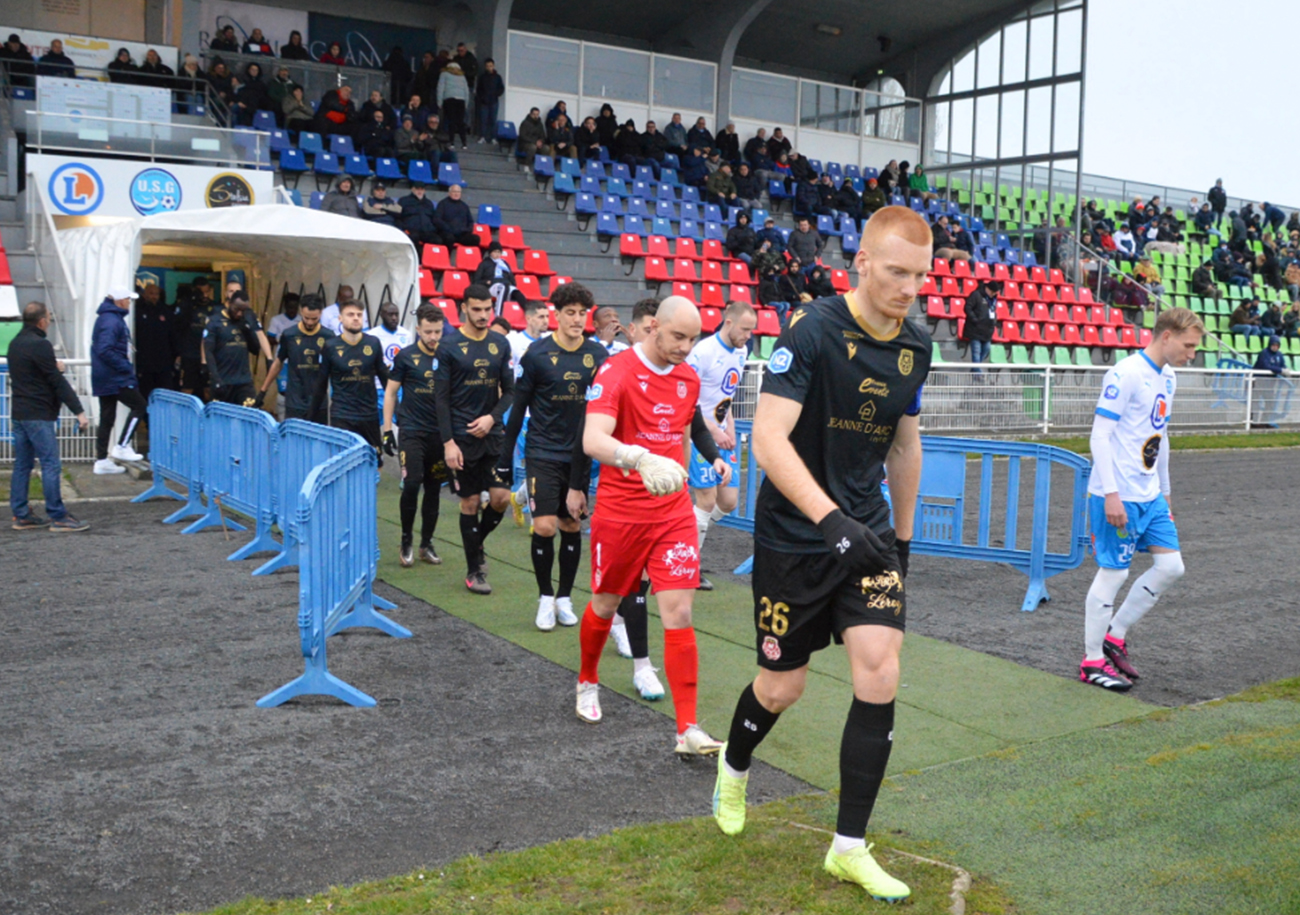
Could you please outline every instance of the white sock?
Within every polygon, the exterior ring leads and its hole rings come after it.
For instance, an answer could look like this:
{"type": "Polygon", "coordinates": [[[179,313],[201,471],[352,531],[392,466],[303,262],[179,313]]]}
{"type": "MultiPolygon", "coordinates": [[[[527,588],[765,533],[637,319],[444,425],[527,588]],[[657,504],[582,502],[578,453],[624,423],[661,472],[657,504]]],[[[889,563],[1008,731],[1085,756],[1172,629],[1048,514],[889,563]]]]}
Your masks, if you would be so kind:
{"type": "Polygon", "coordinates": [[[650,659],[648,657],[644,658],[633,658],[634,668],[634,675],[645,669],[652,667],[650,659]]]}
{"type": "Polygon", "coordinates": [[[723,511],[716,504],[710,515],[710,520],[715,523],[727,516],[728,512],[723,511]]]}
{"type": "Polygon", "coordinates": [[[833,847],[836,854],[845,854],[856,848],[865,847],[865,838],[852,838],[835,833],[833,841],[833,847]]]}
{"type": "Polygon", "coordinates": [[[1099,660],[1104,657],[1102,647],[1107,628],[1111,625],[1115,598],[1128,576],[1128,569],[1099,568],[1087,595],[1085,606],[1085,660],[1099,660]]]}
{"type": "Polygon", "coordinates": [[[734,769],[728,762],[727,764],[724,753],[723,760],[724,769],[729,776],[738,779],[747,779],[748,774],[747,770],[742,771],[734,769]]]}
{"type": "Polygon", "coordinates": [[[1124,639],[1128,629],[1135,624],[1154,606],[1161,594],[1176,582],[1184,573],[1184,566],[1179,552],[1153,554],[1153,565],[1137,579],[1110,623],[1110,634],[1118,639],[1124,639]]]}
{"type": "Polygon", "coordinates": [[[616,612],[612,622],[611,626],[624,626],[625,622],[619,613],[616,612]]]}
{"type": "Polygon", "coordinates": [[[711,512],[704,510],[696,505],[693,509],[697,524],[698,536],[698,549],[702,549],[711,519],[711,512]]]}

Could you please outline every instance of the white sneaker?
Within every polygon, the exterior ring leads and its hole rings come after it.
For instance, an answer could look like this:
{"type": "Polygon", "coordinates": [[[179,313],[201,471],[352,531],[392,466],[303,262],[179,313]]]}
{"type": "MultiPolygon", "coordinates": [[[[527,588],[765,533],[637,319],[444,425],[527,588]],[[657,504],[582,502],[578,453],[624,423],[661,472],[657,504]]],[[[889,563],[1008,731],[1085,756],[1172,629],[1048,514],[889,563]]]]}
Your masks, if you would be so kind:
{"type": "Polygon", "coordinates": [[[721,749],[722,743],[712,738],[697,725],[689,725],[686,731],[678,735],[675,752],[683,756],[709,756],[716,755],[721,749]]]}
{"type": "Polygon", "coordinates": [[[648,666],[634,673],[633,682],[641,697],[648,701],[656,701],[662,699],[665,693],[664,689],[656,674],[656,669],[648,666]]]}
{"type": "Polygon", "coordinates": [[[144,456],[135,451],[131,446],[118,444],[112,446],[109,451],[109,456],[112,460],[134,462],[144,460],[144,456]]]}
{"type": "Polygon", "coordinates": [[[611,626],[610,634],[615,643],[618,654],[623,657],[629,659],[633,657],[625,624],[615,624],[611,626]]]}
{"type": "Polygon", "coordinates": [[[556,599],[555,604],[555,611],[559,624],[563,626],[570,627],[577,625],[578,619],[573,610],[572,601],[571,597],[561,597],[556,599]]]}
{"type": "Polygon", "coordinates": [[[93,473],[97,475],[109,475],[126,473],[126,468],[108,458],[95,461],[93,468],[93,473]]]}
{"type": "Polygon", "coordinates": [[[486,139],[482,137],[479,137],[477,141],[478,146],[486,143],[486,139]]]}
{"type": "Polygon", "coordinates": [[[597,723],[601,720],[602,716],[598,693],[599,687],[598,683],[588,683],[578,682],[576,692],[576,708],[577,716],[582,720],[589,723],[597,723]]]}
{"type": "Polygon", "coordinates": [[[542,631],[552,631],[556,624],[556,602],[554,596],[540,596],[535,622],[537,628],[542,631]]]}

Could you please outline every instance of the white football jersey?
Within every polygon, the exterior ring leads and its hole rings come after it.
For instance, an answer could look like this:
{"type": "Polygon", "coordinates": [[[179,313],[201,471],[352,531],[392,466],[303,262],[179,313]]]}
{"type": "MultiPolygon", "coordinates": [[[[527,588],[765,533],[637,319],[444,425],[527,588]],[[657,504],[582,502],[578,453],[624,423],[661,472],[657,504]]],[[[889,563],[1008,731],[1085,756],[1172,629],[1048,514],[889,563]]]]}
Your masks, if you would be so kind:
{"type": "Polygon", "coordinates": [[[513,370],[515,379],[517,382],[522,373],[520,362],[524,354],[531,345],[538,340],[550,336],[549,332],[545,333],[539,338],[529,336],[527,332],[522,330],[514,330],[506,335],[510,345],[512,354],[511,359],[511,366],[513,370]]]}
{"type": "MultiPolygon", "coordinates": [[[[391,371],[395,357],[402,349],[413,344],[415,339],[413,333],[408,329],[400,325],[393,331],[389,331],[381,324],[367,331],[379,340],[382,346],[382,353],[385,365],[391,371]]],[[[380,382],[376,378],[376,386],[382,389],[380,382]]]]}
{"type": "Polygon", "coordinates": [[[725,429],[726,421],[732,400],[739,388],[748,354],[745,348],[733,348],[726,343],[718,332],[703,338],[695,345],[686,361],[689,366],[696,371],[701,383],[699,406],[703,414],[725,429]]]}
{"type": "MultiPolygon", "coordinates": [[[[1122,359],[1105,376],[1095,411],[1096,415],[1117,421],[1111,435],[1115,480],[1122,501],[1151,502],[1161,494],[1157,465],[1162,438],[1166,435],[1176,388],[1175,372],[1168,364],[1160,370],[1143,351],[1122,359]]],[[[1089,493],[1104,497],[1100,475],[1094,472],[1090,477],[1089,493]]]]}

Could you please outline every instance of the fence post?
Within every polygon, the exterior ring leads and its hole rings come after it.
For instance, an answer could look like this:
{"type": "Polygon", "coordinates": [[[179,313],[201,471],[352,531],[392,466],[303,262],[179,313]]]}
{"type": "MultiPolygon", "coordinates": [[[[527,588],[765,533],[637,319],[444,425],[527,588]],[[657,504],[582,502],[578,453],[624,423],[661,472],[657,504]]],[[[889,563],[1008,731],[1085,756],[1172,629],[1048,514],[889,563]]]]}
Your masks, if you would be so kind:
{"type": "Polygon", "coordinates": [[[201,460],[203,432],[202,412],[204,404],[195,396],[157,389],[151,393],[148,409],[148,422],[150,445],[150,463],[153,479],[149,489],[132,499],[133,503],[144,502],[156,497],[170,498],[186,502],[181,508],[164,519],[164,523],[173,524],[185,519],[206,514],[201,500],[202,486],[201,460]],[[166,486],[168,480],[186,487],[186,496],[181,496],[166,486]]]}
{"type": "Polygon", "coordinates": [[[1052,365],[1045,365],[1043,397],[1043,419],[1042,430],[1044,434],[1048,434],[1050,427],[1050,407],[1051,381],[1052,365]]]}
{"type": "Polygon", "coordinates": [[[1246,387],[1246,403],[1244,429],[1248,432],[1251,428],[1251,419],[1253,412],[1254,382],[1254,373],[1250,372],[1245,375],[1246,387]]]}

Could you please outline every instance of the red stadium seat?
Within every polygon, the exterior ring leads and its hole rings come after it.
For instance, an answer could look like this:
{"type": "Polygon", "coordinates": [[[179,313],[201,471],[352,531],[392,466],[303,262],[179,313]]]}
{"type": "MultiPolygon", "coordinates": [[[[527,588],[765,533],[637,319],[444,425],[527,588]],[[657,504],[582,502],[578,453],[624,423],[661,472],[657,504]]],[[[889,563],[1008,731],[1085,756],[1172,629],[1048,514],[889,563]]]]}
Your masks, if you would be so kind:
{"type": "Polygon", "coordinates": [[[993,267],[993,278],[996,280],[1005,282],[1011,279],[1009,268],[1004,264],[995,264],[993,267]]]}
{"type": "Polygon", "coordinates": [[[1151,344],[1153,336],[1152,330],[1145,328],[1138,329],[1138,346],[1145,347],[1151,344]]]}
{"type": "Polygon", "coordinates": [[[939,295],[939,288],[936,279],[931,275],[928,274],[918,293],[918,298],[924,298],[933,295],[939,295]]]}
{"type": "Polygon", "coordinates": [[[964,318],[965,312],[966,298],[955,297],[948,300],[948,318],[964,318]]]}
{"type": "Polygon", "coordinates": [[[1005,281],[1003,287],[1003,294],[1006,298],[1014,300],[1023,298],[1020,292],[1019,283],[1011,281],[1005,281]]]}
{"type": "Polygon", "coordinates": [[[538,279],[533,276],[525,274],[516,274],[515,281],[517,287],[524,295],[528,301],[542,301],[544,300],[538,279]]]}
{"type": "Polygon", "coordinates": [[[1120,345],[1117,333],[1115,328],[1110,326],[1101,327],[1101,346],[1106,347],[1117,347],[1120,345]]]}
{"type": "Polygon", "coordinates": [[[1011,319],[1011,313],[1010,306],[1005,301],[997,300],[995,307],[995,312],[996,318],[999,322],[1006,321],[1011,319]]]}
{"type": "Polygon", "coordinates": [[[1120,330],[1119,336],[1120,346],[1128,348],[1136,348],[1138,345],[1137,335],[1134,327],[1130,325],[1124,325],[1120,330]]]}
{"type": "Polygon", "coordinates": [[[714,308],[722,308],[726,306],[721,286],[715,283],[706,282],[701,285],[701,293],[699,301],[701,307],[708,306],[714,308]]]}
{"type": "Polygon", "coordinates": [[[1036,322],[1026,322],[1022,328],[1021,337],[1023,342],[1028,343],[1038,343],[1042,342],[1040,327],[1036,322]]]}
{"type": "Polygon", "coordinates": [[[1014,321],[1006,321],[1002,323],[1002,338],[1004,342],[1013,343],[1017,343],[1021,341],[1021,334],[1019,325],[1014,321]]]}
{"type": "Polygon", "coordinates": [[[1076,346],[1081,345],[1082,341],[1079,325],[1073,324],[1065,324],[1062,329],[1062,341],[1065,345],[1072,346],[1076,346]]]}
{"type": "MultiPolygon", "coordinates": [[[[633,258],[639,258],[644,257],[646,253],[642,245],[641,238],[634,234],[625,233],[620,236],[619,253],[620,257],[633,258]]],[[[530,256],[535,253],[541,252],[530,252],[530,256]]]]}
{"type": "Polygon", "coordinates": [[[1076,300],[1081,304],[1092,305],[1094,301],[1091,291],[1087,286],[1080,286],[1076,288],[1076,300]]]}
{"type": "Polygon", "coordinates": [[[705,239],[702,244],[702,253],[704,258],[708,260],[714,260],[726,263],[734,259],[728,254],[720,241],[716,239],[705,239]]]}
{"type": "Polygon", "coordinates": [[[443,296],[459,301],[463,298],[464,293],[471,283],[471,275],[462,271],[453,270],[444,273],[442,279],[442,292],[443,296]]]}
{"type": "Polygon", "coordinates": [[[1027,303],[1020,301],[1016,301],[1012,303],[1012,319],[1017,322],[1022,322],[1030,320],[1031,316],[1027,303]]]}
{"type": "Polygon", "coordinates": [[[961,288],[959,283],[956,279],[949,276],[950,277],[943,277],[940,289],[940,294],[945,297],[961,295],[961,288]]]}
{"type": "Polygon", "coordinates": [[[1029,278],[1028,270],[1022,265],[1017,264],[1011,266],[1011,278],[1017,282],[1026,282],[1029,278]]]}
{"type": "Polygon", "coordinates": [[[456,258],[456,269],[472,274],[482,262],[483,255],[481,250],[476,247],[461,245],[457,245],[455,250],[456,258]]]}
{"type": "Polygon", "coordinates": [[[1057,300],[1062,303],[1069,304],[1074,304],[1076,301],[1074,287],[1069,285],[1057,286],[1057,300]]]}
{"type": "Polygon", "coordinates": [[[1113,326],[1120,326],[1125,324],[1123,313],[1119,308],[1109,308],[1107,311],[1107,317],[1106,324],[1113,326]]]}
{"type": "Polygon", "coordinates": [[[713,333],[722,322],[722,313],[717,307],[703,306],[700,309],[701,326],[703,333],[713,333]]]}
{"type": "Polygon", "coordinates": [[[422,298],[431,298],[437,295],[436,284],[432,272],[427,268],[421,268],[419,278],[419,293],[422,298]]]}
{"type": "Polygon", "coordinates": [[[693,283],[685,282],[672,282],[672,295],[685,297],[694,303],[696,301],[695,288],[693,283]]]}
{"type": "Polygon", "coordinates": [[[965,318],[963,317],[957,319],[957,326],[956,330],[957,334],[957,339],[960,341],[964,334],[965,318]]]}
{"type": "Polygon", "coordinates": [[[945,300],[941,297],[937,296],[929,296],[926,300],[926,307],[925,312],[927,318],[938,319],[942,319],[946,318],[948,314],[945,300]]]}
{"type": "Polygon", "coordinates": [[[1086,306],[1074,305],[1070,307],[1070,319],[1073,324],[1083,325],[1089,323],[1089,311],[1086,306]]]}
{"type": "Polygon", "coordinates": [[[442,271],[452,269],[448,250],[445,246],[426,244],[423,248],[421,264],[433,270],[442,271]]]}
{"type": "Polygon", "coordinates": [[[548,328],[553,332],[558,329],[558,320],[554,306],[548,303],[548,328]]]}
{"type": "Polygon", "coordinates": [[[1064,274],[1060,269],[1052,268],[1049,273],[1049,282],[1054,285],[1059,286],[1065,284],[1064,274]]]}
{"type": "Polygon", "coordinates": [[[937,257],[933,259],[933,264],[931,272],[936,275],[942,277],[952,276],[947,259],[937,257]]]}
{"type": "Polygon", "coordinates": [[[1043,326],[1042,337],[1042,341],[1048,345],[1059,345],[1063,342],[1060,325],[1049,323],[1043,326]]]}
{"type": "Polygon", "coordinates": [[[1071,322],[1069,307],[1057,304],[1051,307],[1050,316],[1050,320],[1055,323],[1063,324],[1067,324],[1071,322]]]}
{"type": "Polygon", "coordinates": [[[552,276],[556,272],[550,267],[547,252],[539,250],[529,250],[524,257],[523,271],[534,276],[552,276]]]}
{"type": "MultiPolygon", "coordinates": [[[[743,261],[735,261],[729,264],[728,273],[728,281],[733,284],[752,286],[757,285],[757,281],[752,275],[748,266],[743,261]]],[[[832,277],[832,282],[834,285],[834,277],[832,277]]]]}
{"type": "Polygon", "coordinates": [[[1055,288],[1050,285],[1043,285],[1039,287],[1040,298],[1043,302],[1052,303],[1056,303],[1058,299],[1055,288]]]}
{"type": "Polygon", "coordinates": [[[1094,305],[1089,308],[1089,316],[1088,323],[1097,326],[1103,326],[1106,322],[1106,310],[1104,306],[1094,305]]]}
{"type": "Polygon", "coordinates": [[[666,261],[671,258],[671,253],[669,247],[667,238],[663,236],[651,235],[647,240],[646,255],[660,257],[666,261]]]}
{"type": "Polygon", "coordinates": [[[1031,302],[1036,302],[1040,301],[1037,285],[1030,283],[1023,283],[1021,286],[1021,294],[1026,301],[1031,302]]]}
{"type": "Polygon", "coordinates": [[[1047,274],[1043,267],[1039,266],[1034,266],[1030,268],[1029,274],[1031,281],[1037,284],[1042,284],[1047,282],[1047,274]]]}
{"type": "Polygon", "coordinates": [[[700,277],[703,282],[709,283],[722,284],[726,281],[723,274],[722,264],[717,261],[705,260],[702,265],[700,277]]]}
{"type": "Polygon", "coordinates": [[[443,313],[446,320],[452,327],[459,327],[461,323],[459,311],[456,303],[449,299],[439,299],[434,301],[443,313]]]}
{"type": "Polygon", "coordinates": [[[758,309],[758,324],[755,332],[757,335],[775,337],[780,335],[781,331],[780,322],[777,313],[774,309],[766,308],[758,309]]]}
{"type": "Polygon", "coordinates": [[[671,280],[667,269],[666,262],[663,258],[653,256],[649,256],[644,261],[644,277],[647,283],[654,282],[667,282],[671,280]]]}
{"type": "Polygon", "coordinates": [[[548,295],[555,292],[559,287],[573,282],[573,278],[569,276],[565,276],[556,274],[550,278],[548,289],[548,295]]]}
{"type": "Polygon", "coordinates": [[[746,304],[753,305],[750,287],[741,285],[731,285],[729,292],[729,302],[741,302],[746,304]]]}
{"type": "Polygon", "coordinates": [[[519,250],[528,248],[523,238],[523,232],[522,227],[502,225],[499,231],[499,240],[503,248],[519,250]]]}
{"type": "Polygon", "coordinates": [[[1048,306],[1040,302],[1032,304],[1031,320],[1042,323],[1048,321],[1050,315],[1048,306]]]}
{"type": "Polygon", "coordinates": [[[479,246],[485,249],[491,244],[492,240],[491,227],[483,224],[475,224],[473,231],[479,240],[479,246]]]}
{"type": "Polygon", "coordinates": [[[1083,327],[1083,342],[1085,346],[1093,347],[1100,346],[1100,338],[1098,328],[1090,324],[1083,327]]]}
{"type": "Polygon", "coordinates": [[[526,321],[522,307],[518,303],[508,299],[503,305],[502,310],[502,316],[506,318],[514,329],[520,330],[526,327],[526,321]]]}
{"type": "Polygon", "coordinates": [[[992,279],[992,272],[988,264],[978,260],[974,265],[974,278],[984,280],[992,279]]]}
{"type": "Polygon", "coordinates": [[[843,293],[848,292],[851,288],[851,281],[847,271],[838,269],[831,270],[831,280],[832,286],[837,293],[843,293]]]}
{"type": "Polygon", "coordinates": [[[675,258],[684,258],[692,260],[698,260],[702,259],[700,255],[697,251],[694,239],[690,238],[678,237],[675,243],[675,258]]]}
{"type": "Polygon", "coordinates": [[[969,296],[979,286],[979,282],[973,278],[965,278],[960,281],[961,287],[961,296],[969,296]]]}
{"type": "Polygon", "coordinates": [[[695,282],[699,280],[693,261],[686,258],[679,257],[674,259],[673,264],[673,279],[682,281],[695,282]]]}
{"type": "Polygon", "coordinates": [[[952,273],[955,277],[962,278],[967,278],[972,277],[971,262],[966,260],[955,260],[950,264],[952,273]]]}

